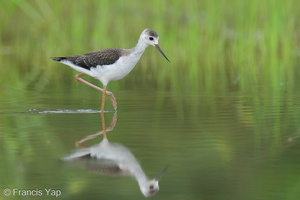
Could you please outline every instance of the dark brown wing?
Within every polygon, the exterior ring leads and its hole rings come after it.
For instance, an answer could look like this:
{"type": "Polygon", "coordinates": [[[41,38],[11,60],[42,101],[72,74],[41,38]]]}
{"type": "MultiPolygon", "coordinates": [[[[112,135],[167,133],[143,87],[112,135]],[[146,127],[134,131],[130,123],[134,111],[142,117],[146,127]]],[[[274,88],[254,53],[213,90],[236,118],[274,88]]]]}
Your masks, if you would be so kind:
{"type": "Polygon", "coordinates": [[[102,66],[103,65],[109,65],[114,63],[121,57],[124,50],[122,49],[112,48],[108,48],[110,49],[106,49],[95,51],[80,55],[61,57],[56,57],[52,59],[56,61],[68,60],[75,64],[76,65],[89,70],[90,68],[95,67],[98,65],[102,66]]]}

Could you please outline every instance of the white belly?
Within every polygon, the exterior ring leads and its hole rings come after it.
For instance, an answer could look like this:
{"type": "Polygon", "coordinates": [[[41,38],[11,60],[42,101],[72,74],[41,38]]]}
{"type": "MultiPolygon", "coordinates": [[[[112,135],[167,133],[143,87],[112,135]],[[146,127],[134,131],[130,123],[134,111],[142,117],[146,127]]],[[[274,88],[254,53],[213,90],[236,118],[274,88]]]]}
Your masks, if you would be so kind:
{"type": "Polygon", "coordinates": [[[121,57],[117,62],[112,65],[97,66],[96,68],[91,68],[90,71],[91,74],[88,74],[95,78],[100,80],[104,85],[107,85],[109,81],[118,80],[119,80],[126,76],[135,66],[139,59],[140,59],[141,55],[140,56],[136,57],[138,56],[121,57]]]}

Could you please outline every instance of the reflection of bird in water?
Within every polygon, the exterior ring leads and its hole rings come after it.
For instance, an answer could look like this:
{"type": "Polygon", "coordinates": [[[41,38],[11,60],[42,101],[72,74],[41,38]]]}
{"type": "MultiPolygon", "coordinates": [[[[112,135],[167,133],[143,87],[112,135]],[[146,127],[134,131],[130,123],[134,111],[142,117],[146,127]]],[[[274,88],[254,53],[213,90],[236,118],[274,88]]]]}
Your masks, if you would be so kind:
{"type": "MultiPolygon", "coordinates": [[[[105,136],[102,141],[98,144],[94,145],[90,147],[82,148],[78,149],[72,154],[62,158],[62,160],[67,161],[77,161],[82,167],[86,168],[90,171],[104,174],[115,175],[128,175],[133,176],[137,181],[139,185],[140,189],[144,196],[149,197],[155,195],[159,190],[159,181],[167,168],[162,171],[156,178],[149,180],[140,165],[138,161],[129,149],[121,144],[117,143],[113,143],[109,142],[105,136]]],[[[76,142],[78,146],[84,141],[92,139],[99,135],[103,133],[103,130],[95,134],[90,135],[76,142]]],[[[117,115],[115,115],[110,126],[108,127],[106,131],[112,130],[116,122],[117,115]]]]}

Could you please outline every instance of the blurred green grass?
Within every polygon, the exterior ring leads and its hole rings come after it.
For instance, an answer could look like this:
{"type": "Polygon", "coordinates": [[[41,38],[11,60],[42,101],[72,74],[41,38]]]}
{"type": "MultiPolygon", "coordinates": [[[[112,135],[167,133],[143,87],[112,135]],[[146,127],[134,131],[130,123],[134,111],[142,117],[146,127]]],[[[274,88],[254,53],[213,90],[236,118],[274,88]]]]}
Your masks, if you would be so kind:
{"type": "Polygon", "coordinates": [[[59,86],[63,82],[74,85],[69,68],[53,62],[49,58],[53,56],[73,55],[110,47],[130,48],[134,46],[142,30],[146,28],[151,28],[157,31],[160,36],[160,44],[172,63],[167,63],[152,47],[148,48],[135,70],[126,78],[125,82],[133,81],[137,83],[152,82],[161,90],[170,90],[175,92],[186,90],[196,92],[225,92],[238,90],[244,92],[267,92],[279,94],[283,92],[293,93],[297,89],[299,72],[298,68],[300,3],[295,0],[280,1],[266,0],[233,0],[223,1],[209,0],[199,1],[195,0],[183,1],[179,0],[149,1],[121,1],[111,0],[97,1],[93,0],[81,1],[12,0],[0,2],[0,31],[1,45],[0,52],[1,64],[0,73],[5,75],[0,78],[1,85],[8,80],[17,85],[28,85],[43,88],[50,84],[59,86]]]}

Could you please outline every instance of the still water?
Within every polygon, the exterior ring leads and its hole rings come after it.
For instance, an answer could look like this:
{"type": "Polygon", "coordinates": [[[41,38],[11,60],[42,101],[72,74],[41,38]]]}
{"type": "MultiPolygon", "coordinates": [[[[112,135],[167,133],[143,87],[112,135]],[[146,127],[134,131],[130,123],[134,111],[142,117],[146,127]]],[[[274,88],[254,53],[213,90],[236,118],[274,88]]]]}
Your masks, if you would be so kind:
{"type": "MultiPolygon", "coordinates": [[[[294,95],[289,96],[247,95],[233,92],[229,94],[188,94],[184,95],[157,91],[140,86],[113,90],[118,102],[118,110],[116,114],[107,99],[105,120],[108,130],[107,134],[108,142],[118,144],[125,156],[119,160],[136,159],[136,164],[149,179],[156,178],[163,169],[168,168],[159,181],[159,192],[151,199],[165,199],[254,200],[295,200],[300,198],[300,96],[294,95]]],[[[93,170],[86,160],[82,163],[61,160],[77,151],[89,150],[103,140],[102,134],[76,145],[76,141],[102,130],[99,110],[101,95],[92,89],[81,86],[74,91],[49,89],[43,91],[11,89],[0,97],[0,184],[1,188],[0,199],[146,199],[140,190],[138,180],[128,173],[115,173],[104,166],[93,159],[93,170]]]]}

